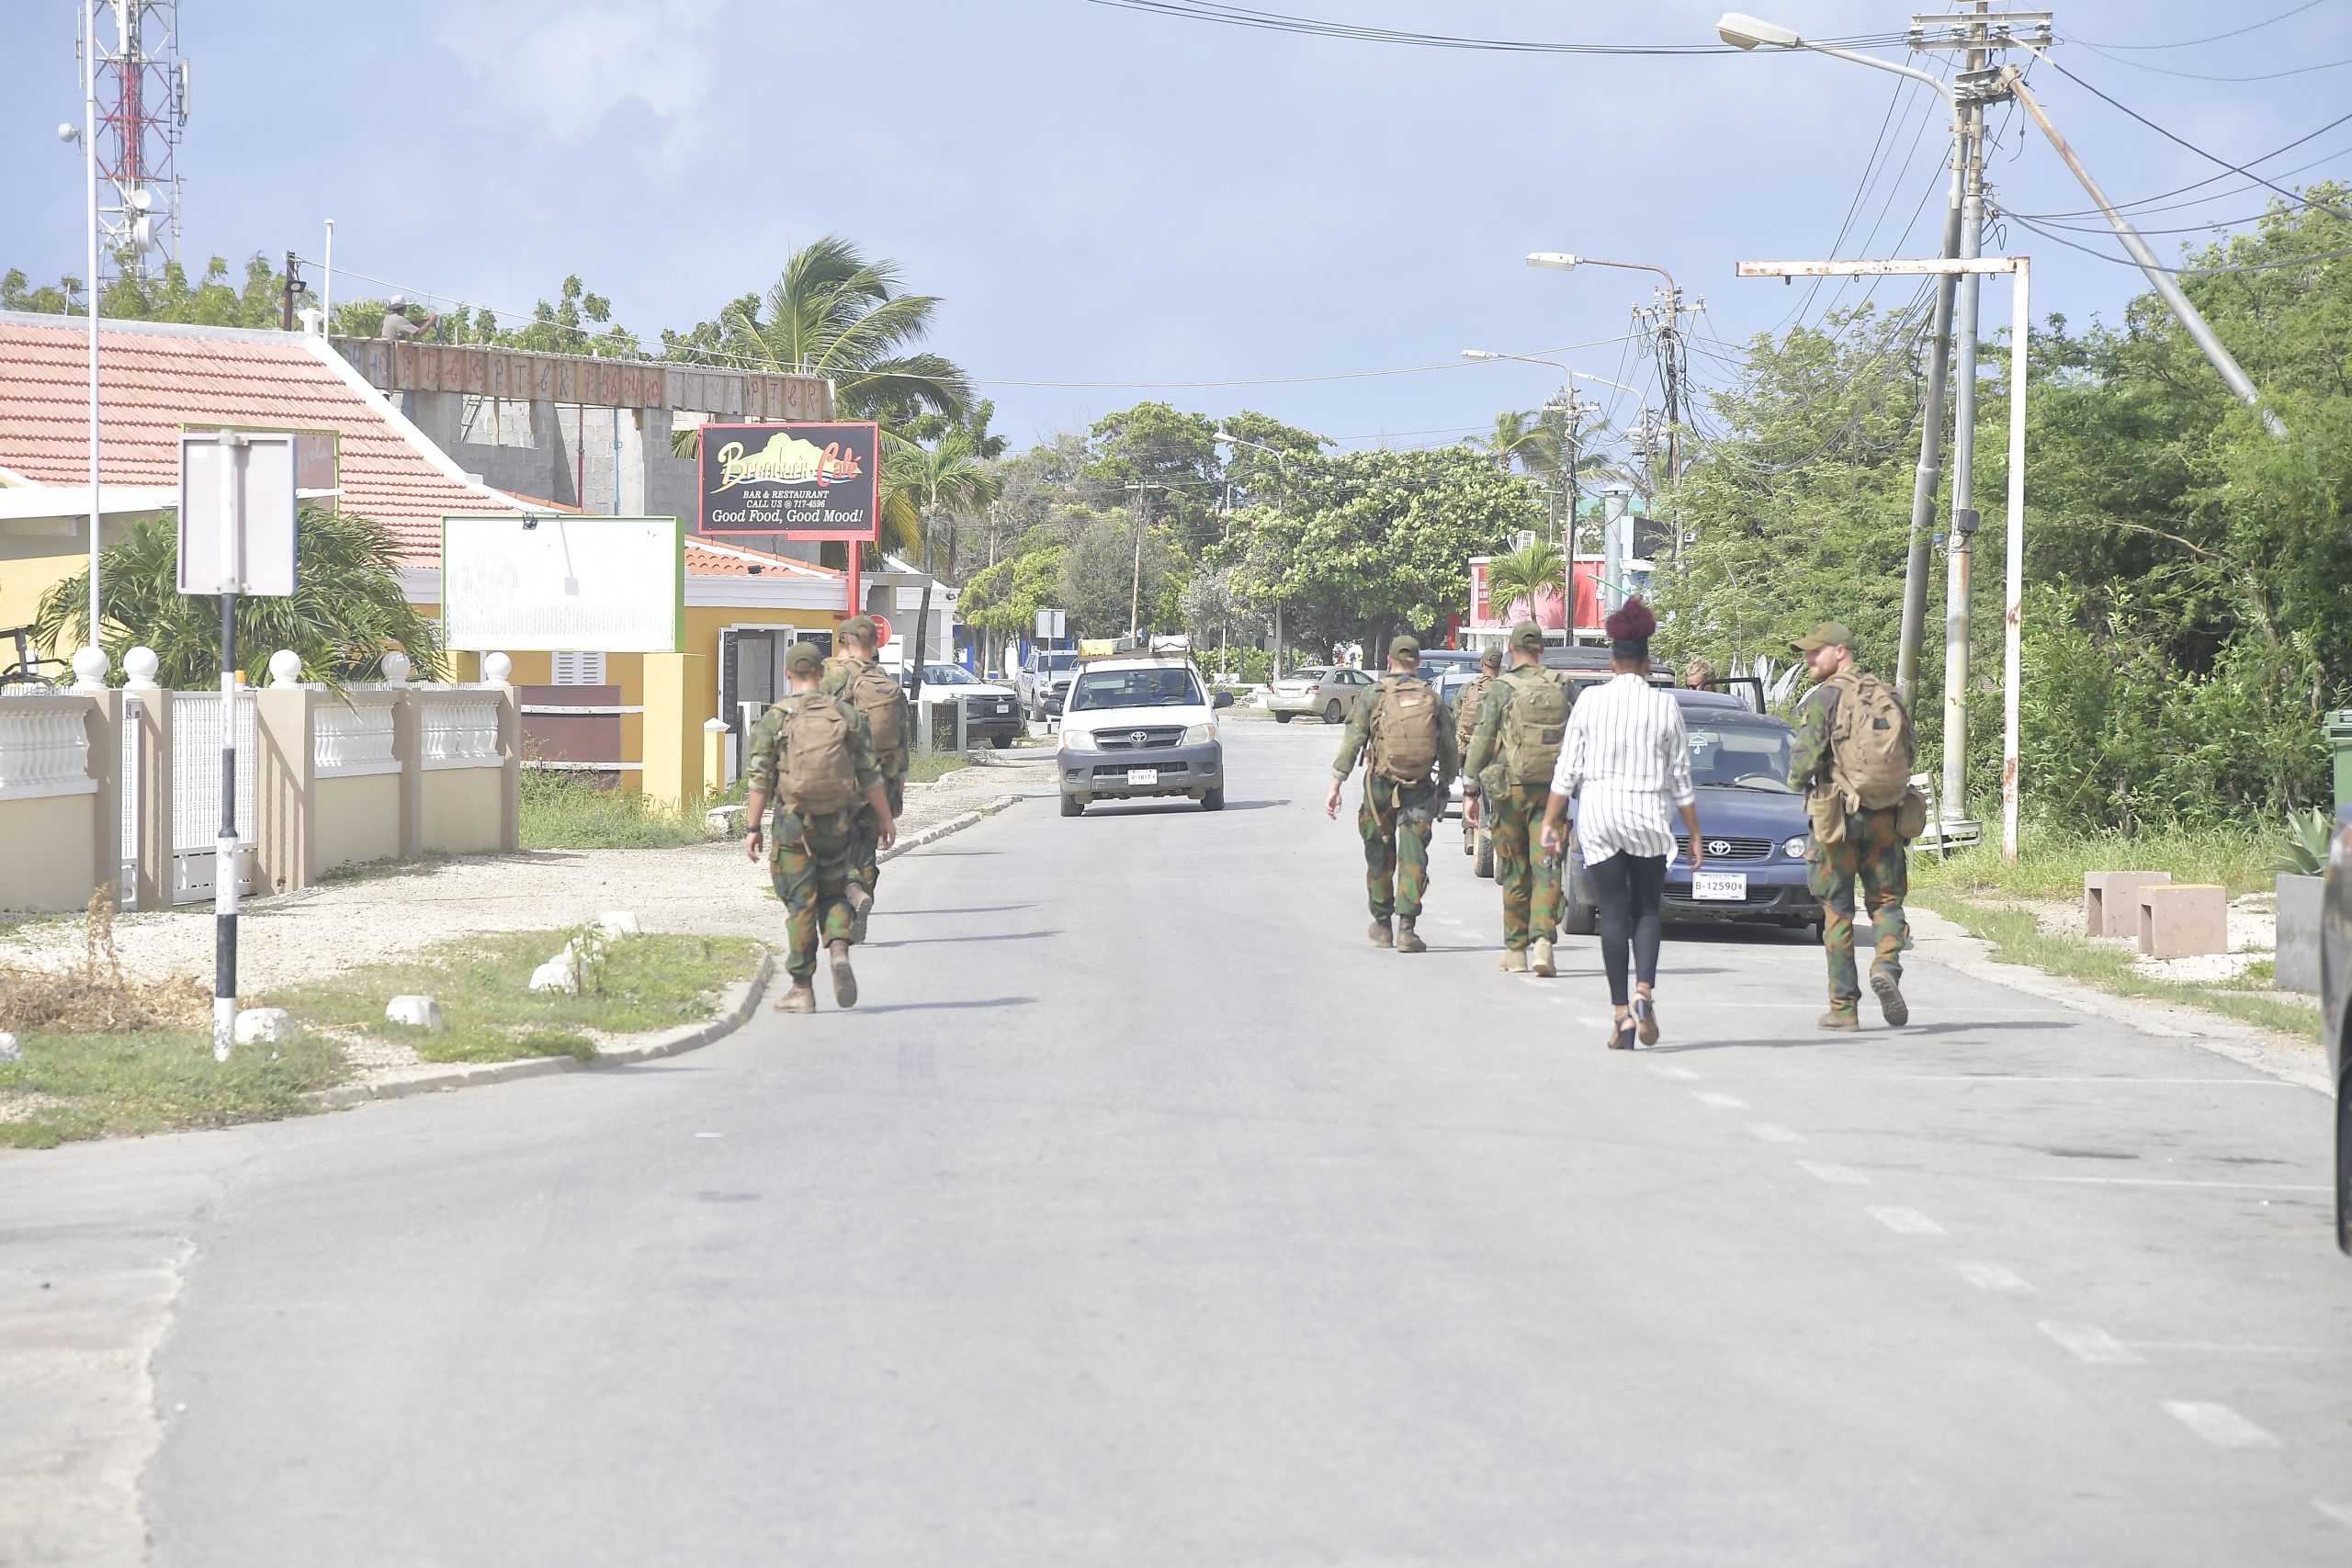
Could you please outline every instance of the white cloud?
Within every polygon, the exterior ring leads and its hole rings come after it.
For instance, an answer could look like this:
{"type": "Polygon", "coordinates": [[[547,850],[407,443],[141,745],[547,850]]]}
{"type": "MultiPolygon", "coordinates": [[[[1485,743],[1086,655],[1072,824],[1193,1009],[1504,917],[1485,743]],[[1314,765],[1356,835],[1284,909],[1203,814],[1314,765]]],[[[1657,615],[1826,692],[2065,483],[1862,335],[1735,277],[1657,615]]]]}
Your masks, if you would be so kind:
{"type": "Polygon", "coordinates": [[[720,40],[717,24],[720,0],[500,0],[446,14],[435,30],[436,42],[469,69],[501,103],[531,118],[550,139],[571,142],[593,134],[611,112],[633,102],[664,125],[664,153],[683,153],[712,91],[720,40]]]}

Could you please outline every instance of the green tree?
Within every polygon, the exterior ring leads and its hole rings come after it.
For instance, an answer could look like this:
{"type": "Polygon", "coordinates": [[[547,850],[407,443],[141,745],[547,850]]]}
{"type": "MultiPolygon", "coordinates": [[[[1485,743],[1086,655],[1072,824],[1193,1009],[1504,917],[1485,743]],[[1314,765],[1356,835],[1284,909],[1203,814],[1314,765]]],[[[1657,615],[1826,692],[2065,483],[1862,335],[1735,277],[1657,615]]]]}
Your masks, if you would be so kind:
{"type": "MultiPolygon", "coordinates": [[[[399,560],[391,536],[379,524],[346,513],[305,506],[298,522],[295,593],[286,597],[241,597],[236,626],[241,660],[255,671],[279,649],[300,655],[303,679],[338,684],[379,676],[381,657],[395,649],[406,652],[420,677],[441,679],[444,668],[436,626],[405,601],[397,578],[399,560]]],[[[101,646],[118,669],[130,648],[144,644],[159,656],[159,683],[176,690],[210,687],[219,682],[220,608],[214,598],[178,592],[176,521],[169,513],[135,522],[124,537],[101,552],[101,646]]],[[[47,648],[86,645],[89,583],[86,570],[44,593],[35,620],[36,637],[47,648]]]]}
{"type": "Polygon", "coordinates": [[[1565,561],[1559,547],[1539,540],[1523,548],[1493,558],[1488,564],[1489,602],[1500,615],[1512,617],[1532,614],[1532,601],[1545,591],[1556,597],[1566,594],[1565,561]]]}

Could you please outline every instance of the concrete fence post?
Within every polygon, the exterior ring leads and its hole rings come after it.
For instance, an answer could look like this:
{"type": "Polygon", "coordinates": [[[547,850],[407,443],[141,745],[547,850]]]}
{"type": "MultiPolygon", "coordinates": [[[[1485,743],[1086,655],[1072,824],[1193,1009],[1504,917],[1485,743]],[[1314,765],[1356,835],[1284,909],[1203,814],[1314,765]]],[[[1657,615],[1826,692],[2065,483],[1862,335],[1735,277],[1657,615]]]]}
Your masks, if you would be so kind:
{"type": "Polygon", "coordinates": [[[97,785],[90,798],[93,814],[92,887],[111,886],[118,908],[125,905],[130,891],[120,886],[122,856],[122,721],[126,705],[122,692],[101,687],[87,689],[78,683],[75,692],[90,699],[85,723],[88,740],[88,775],[97,785]]]}
{"type": "Polygon", "coordinates": [[[311,886],[315,882],[317,833],[314,765],[318,691],[300,684],[274,684],[254,694],[255,742],[254,881],[256,893],[284,893],[311,886]]]}
{"type": "Polygon", "coordinates": [[[125,657],[126,694],[139,699],[133,742],[138,752],[139,792],[133,822],[136,848],[136,887],[127,895],[124,907],[143,909],[169,908],[174,886],[175,826],[174,761],[171,694],[158,684],[159,659],[153,649],[141,646],[132,648],[125,657]]]}
{"type": "Polygon", "coordinates": [[[417,691],[401,684],[393,706],[394,756],[401,765],[399,776],[399,856],[406,862],[420,859],[423,854],[424,805],[424,777],[421,739],[421,697],[417,691]]]}

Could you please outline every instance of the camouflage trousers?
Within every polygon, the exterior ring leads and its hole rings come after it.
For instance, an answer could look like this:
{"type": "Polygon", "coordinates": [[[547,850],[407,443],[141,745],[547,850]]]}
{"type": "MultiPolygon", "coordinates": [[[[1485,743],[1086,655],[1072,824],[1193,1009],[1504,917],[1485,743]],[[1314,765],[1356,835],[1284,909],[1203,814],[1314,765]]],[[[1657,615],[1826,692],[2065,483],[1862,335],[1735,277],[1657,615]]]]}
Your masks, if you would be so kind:
{"type": "Polygon", "coordinates": [[[1807,856],[1807,888],[1821,900],[1829,993],[1834,1007],[1853,1007],[1861,994],[1854,948],[1855,897],[1859,882],[1873,938],[1871,970],[1901,978],[1903,952],[1910,943],[1903,900],[1907,892],[1907,846],[1896,831],[1898,808],[1856,810],[1848,816],[1845,841],[1832,845],[1814,844],[1807,856]]]}
{"type": "Polygon", "coordinates": [[[1366,860],[1366,887],[1371,914],[1377,919],[1418,917],[1428,885],[1428,845],[1438,804],[1434,784],[1404,785],[1376,775],[1368,776],[1357,820],[1366,860]]]}
{"type": "Polygon", "coordinates": [[[1562,918],[1561,863],[1544,855],[1540,842],[1541,826],[1548,801],[1549,784],[1542,783],[1482,790],[1481,807],[1487,815],[1496,878],[1502,891],[1504,939],[1507,949],[1525,949],[1533,939],[1555,939],[1562,918]]]}
{"type": "MultiPolygon", "coordinates": [[[[870,808],[862,804],[854,808],[856,817],[855,840],[851,861],[851,876],[871,893],[878,884],[878,822],[870,808]]],[[[885,779],[885,791],[894,819],[903,811],[904,778],[890,777],[885,779]]]]}
{"type": "Polygon", "coordinates": [[[779,807],[773,815],[767,838],[772,883],[786,911],[786,970],[796,982],[808,980],[815,972],[819,945],[849,939],[852,916],[844,897],[856,842],[858,807],[846,807],[833,812],[797,814],[779,807]]]}

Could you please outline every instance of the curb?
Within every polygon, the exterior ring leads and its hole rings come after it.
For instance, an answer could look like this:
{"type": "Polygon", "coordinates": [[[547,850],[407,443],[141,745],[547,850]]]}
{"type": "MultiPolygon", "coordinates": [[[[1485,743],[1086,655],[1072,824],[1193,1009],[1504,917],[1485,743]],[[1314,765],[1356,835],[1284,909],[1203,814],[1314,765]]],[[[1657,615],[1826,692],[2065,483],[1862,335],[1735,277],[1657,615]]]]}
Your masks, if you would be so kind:
{"type": "Polygon", "coordinates": [[[634,1065],[690,1051],[731,1034],[751,1018],[774,973],[774,954],[764,952],[753,975],[725,987],[718,1014],[705,1022],[639,1038],[631,1043],[602,1048],[594,1062],[560,1055],[496,1063],[453,1065],[442,1070],[389,1083],[345,1085],[310,1096],[314,1108],[329,1111],[475,1086],[617,1066],[634,1065]]]}
{"type": "Polygon", "coordinates": [[[2278,1033],[2189,1008],[2120,997],[2034,968],[1991,959],[1991,943],[1969,934],[1962,926],[1921,906],[1906,905],[1906,911],[1915,928],[1915,950],[1922,956],[1962,975],[2059,1003],[2073,1010],[2128,1025],[2151,1037],[2182,1041],[2249,1068],[2320,1093],[2334,1095],[2316,1043],[2308,1050],[2283,1043],[2278,1033]]]}
{"type": "Polygon", "coordinates": [[[876,857],[877,863],[889,861],[977,824],[987,817],[994,815],[1015,804],[1019,796],[1004,795],[987,802],[976,809],[960,815],[908,839],[901,840],[889,850],[882,852],[876,857]]]}

